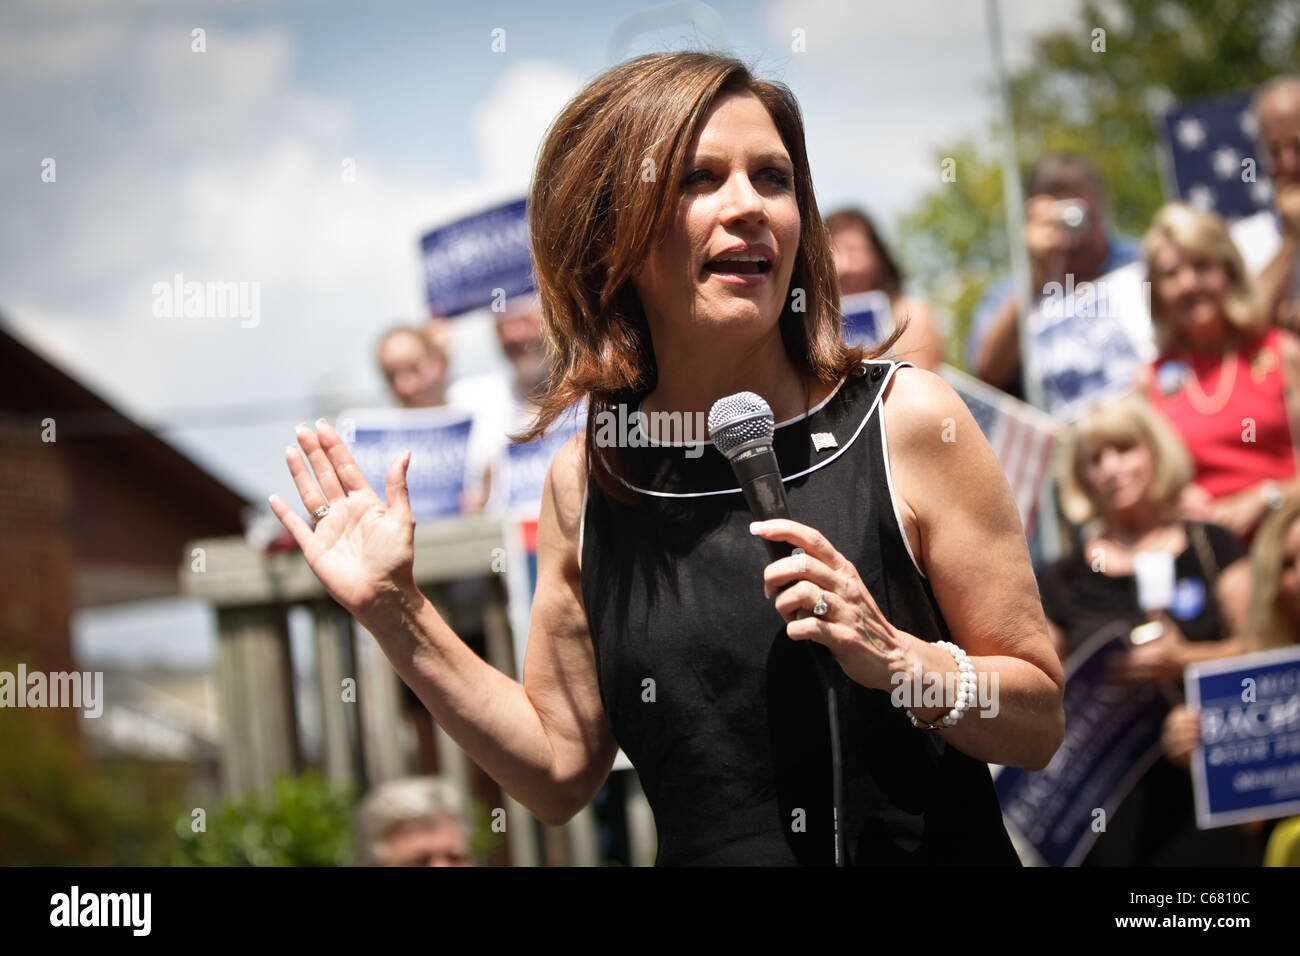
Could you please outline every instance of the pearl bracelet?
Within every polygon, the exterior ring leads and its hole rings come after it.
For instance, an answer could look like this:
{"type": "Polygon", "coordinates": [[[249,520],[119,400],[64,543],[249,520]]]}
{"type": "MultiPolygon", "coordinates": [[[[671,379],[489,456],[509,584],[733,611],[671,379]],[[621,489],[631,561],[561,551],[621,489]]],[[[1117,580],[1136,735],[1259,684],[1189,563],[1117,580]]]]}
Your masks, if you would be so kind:
{"type": "Polygon", "coordinates": [[[976,683],[974,667],[965,651],[954,643],[939,640],[933,645],[947,649],[956,660],[958,667],[958,681],[955,705],[947,715],[929,723],[919,720],[910,709],[906,710],[907,716],[917,728],[932,730],[954,726],[976,699],[976,683]]]}

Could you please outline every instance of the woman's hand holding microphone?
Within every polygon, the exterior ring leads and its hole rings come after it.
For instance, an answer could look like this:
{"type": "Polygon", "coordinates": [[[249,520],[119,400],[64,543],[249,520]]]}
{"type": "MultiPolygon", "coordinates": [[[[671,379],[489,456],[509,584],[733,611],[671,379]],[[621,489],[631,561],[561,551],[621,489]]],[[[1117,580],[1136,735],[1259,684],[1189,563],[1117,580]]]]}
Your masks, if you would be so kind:
{"type": "Polygon", "coordinates": [[[788,622],[787,633],[792,640],[812,640],[825,646],[848,677],[866,687],[890,691],[896,684],[895,673],[908,672],[919,663],[920,639],[897,628],[886,619],[855,567],[817,530],[789,519],[773,519],[751,525],[753,532],[764,539],[784,541],[803,551],[768,564],[764,574],[765,595],[775,598],[775,610],[788,622]]]}

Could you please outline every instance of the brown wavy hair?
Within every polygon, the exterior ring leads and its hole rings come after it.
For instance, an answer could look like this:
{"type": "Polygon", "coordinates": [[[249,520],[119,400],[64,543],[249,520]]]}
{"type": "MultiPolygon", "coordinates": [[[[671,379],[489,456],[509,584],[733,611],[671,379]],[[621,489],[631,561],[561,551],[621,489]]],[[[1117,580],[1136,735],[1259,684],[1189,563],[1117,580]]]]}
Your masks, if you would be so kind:
{"type": "Polygon", "coordinates": [[[539,411],[530,428],[510,440],[522,443],[540,436],[571,404],[587,399],[586,469],[607,495],[628,503],[635,499],[625,486],[617,447],[600,447],[595,439],[599,415],[650,392],[658,379],[648,322],[631,276],[672,224],[689,147],[713,103],[724,94],[749,91],[758,97],[767,109],[792,160],[801,231],[790,287],[804,290],[804,311],[795,312],[789,295],[779,321],[783,343],[795,368],[823,383],[834,384],[864,358],[880,355],[896,342],[898,331],[872,352],[843,341],[838,285],[826,230],[815,202],[800,110],[794,95],[783,84],[758,80],[740,60],[703,51],[645,55],[617,65],[595,79],[569,102],[551,125],[541,149],[528,202],[531,248],[551,371],[538,396],[539,411]]]}

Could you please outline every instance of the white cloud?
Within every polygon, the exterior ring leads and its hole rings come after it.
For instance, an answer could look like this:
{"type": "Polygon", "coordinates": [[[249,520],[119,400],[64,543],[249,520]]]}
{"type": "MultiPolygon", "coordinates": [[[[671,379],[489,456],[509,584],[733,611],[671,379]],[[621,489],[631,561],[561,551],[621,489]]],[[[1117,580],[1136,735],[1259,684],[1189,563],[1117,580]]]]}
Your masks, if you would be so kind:
{"type": "Polygon", "coordinates": [[[581,78],[571,70],[551,62],[532,59],[523,61],[506,71],[485,99],[474,111],[474,127],[478,154],[487,179],[491,181],[518,184],[521,191],[529,183],[546,130],[565,104],[581,87],[581,78]]]}
{"type": "MultiPolygon", "coordinates": [[[[468,183],[438,176],[434,159],[418,179],[393,174],[408,157],[388,157],[358,136],[349,106],[305,92],[294,83],[295,37],[272,25],[234,32],[207,25],[207,53],[191,52],[190,29],[208,18],[174,14],[169,6],[130,24],[107,10],[53,25],[41,17],[14,18],[0,40],[0,72],[16,81],[0,90],[10,147],[0,161],[0,196],[7,214],[0,223],[0,306],[25,336],[128,411],[155,423],[170,408],[234,405],[327,392],[376,393],[382,386],[370,359],[373,336],[396,319],[418,320],[425,312],[417,239],[427,228],[474,208],[519,194],[526,185],[545,126],[580,83],[575,73],[540,60],[525,61],[507,71],[473,112],[483,174],[468,183]],[[153,283],[170,281],[177,272],[189,280],[260,283],[261,315],[257,328],[243,328],[239,319],[157,319],[152,313],[153,283]],[[57,162],[57,182],[40,182],[40,159],[48,154],[57,162]],[[355,182],[343,182],[343,160],[355,163],[355,182]]],[[[218,426],[173,436],[249,489],[289,491],[272,432],[233,413],[218,426]]],[[[301,414],[333,414],[337,408],[318,408],[301,414]]]]}

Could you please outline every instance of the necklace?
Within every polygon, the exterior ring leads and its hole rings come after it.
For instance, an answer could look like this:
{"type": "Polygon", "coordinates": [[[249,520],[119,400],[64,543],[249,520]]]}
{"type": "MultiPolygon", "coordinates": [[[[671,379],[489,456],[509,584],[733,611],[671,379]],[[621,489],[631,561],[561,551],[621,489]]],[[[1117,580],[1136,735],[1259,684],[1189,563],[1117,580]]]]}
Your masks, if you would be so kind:
{"type": "Polygon", "coordinates": [[[1222,360],[1220,374],[1213,396],[1207,395],[1201,386],[1193,365],[1189,362],[1189,371],[1184,382],[1184,392],[1192,408],[1204,416],[1212,416],[1221,412],[1232,395],[1237,369],[1237,350],[1233,349],[1225,354],[1222,360]]]}

